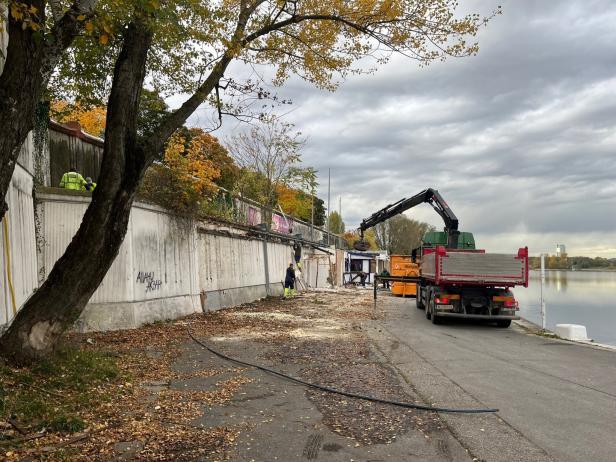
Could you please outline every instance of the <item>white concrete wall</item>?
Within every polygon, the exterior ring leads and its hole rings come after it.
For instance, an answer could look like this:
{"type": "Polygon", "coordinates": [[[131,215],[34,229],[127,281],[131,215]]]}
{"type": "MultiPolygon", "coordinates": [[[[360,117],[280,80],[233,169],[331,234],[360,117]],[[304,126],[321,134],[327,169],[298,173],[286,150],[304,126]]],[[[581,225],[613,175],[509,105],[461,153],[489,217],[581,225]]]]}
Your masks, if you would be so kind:
{"type": "MultiPolygon", "coordinates": [[[[281,295],[286,268],[293,259],[291,243],[265,242],[246,230],[212,223],[185,224],[159,207],[138,203],[132,209],[127,234],[116,259],[102,283],[90,300],[76,327],[79,331],[134,328],[145,323],[174,318],[202,310],[215,310],[248,302],[270,295],[281,295]],[[265,261],[266,252],[270,286],[268,294],[265,261]],[[205,294],[205,304],[201,305],[201,293],[205,294]]],[[[42,238],[39,243],[39,265],[42,278],[46,277],[73,237],[90,202],[90,197],[85,193],[53,192],[46,190],[37,196],[42,238]]],[[[329,274],[329,263],[324,253],[318,252],[319,257],[315,259],[310,248],[303,248],[304,279],[309,287],[326,287],[329,274]]]]}
{"type": "Polygon", "coordinates": [[[37,272],[36,249],[34,222],[34,211],[32,194],[33,178],[30,172],[18,164],[15,169],[6,198],[9,208],[4,219],[8,224],[8,237],[5,233],[6,229],[3,221],[0,232],[0,325],[6,324],[11,321],[14,315],[37,287],[37,272]],[[9,274],[11,278],[14,292],[14,305],[9,283],[9,274]]]}
{"type": "MultiPolygon", "coordinates": [[[[249,236],[244,232],[234,228],[215,225],[200,225],[198,233],[199,286],[206,294],[205,310],[213,310],[248,302],[267,296],[265,266],[265,250],[263,241],[249,236]]],[[[269,295],[282,295],[282,283],[288,263],[292,257],[292,248],[286,244],[267,242],[267,252],[270,288],[269,295]]]]}
{"type": "Polygon", "coordinates": [[[8,10],[6,2],[0,2],[0,23],[3,27],[1,28],[0,35],[0,73],[3,70],[6,57],[7,48],[8,44],[8,33],[6,24],[8,20],[8,10]]]}
{"type": "MultiPolygon", "coordinates": [[[[127,234],[117,257],[99,288],[93,295],[77,325],[77,330],[101,330],[129,328],[163,319],[171,319],[200,310],[198,283],[196,275],[197,257],[194,226],[190,225],[180,228],[172,217],[162,209],[144,204],[136,204],[132,209],[127,234]]],[[[42,223],[42,238],[39,244],[41,271],[43,277],[47,276],[55,263],[63,253],[77,230],[90,200],[86,194],[39,194],[38,208],[42,223]]],[[[84,255],[84,258],[91,258],[94,265],[97,257],[84,255]]]]}

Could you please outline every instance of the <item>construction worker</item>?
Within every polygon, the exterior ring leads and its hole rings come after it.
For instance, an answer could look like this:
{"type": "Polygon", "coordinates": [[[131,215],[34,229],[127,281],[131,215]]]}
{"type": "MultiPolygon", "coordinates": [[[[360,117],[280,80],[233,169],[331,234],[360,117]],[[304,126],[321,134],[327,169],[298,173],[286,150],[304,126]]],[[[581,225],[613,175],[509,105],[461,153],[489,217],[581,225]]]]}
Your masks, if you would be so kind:
{"type": "Polygon", "coordinates": [[[284,287],[284,297],[294,296],[296,295],[295,284],[295,280],[296,280],[294,267],[292,262],[287,269],[285,278],[284,287]]]}
{"type": "MultiPolygon", "coordinates": [[[[387,269],[383,269],[383,270],[380,274],[380,276],[385,277],[389,277],[391,276],[388,270],[387,269]]],[[[390,288],[390,282],[388,281],[382,281],[383,287],[384,288],[390,288]]]]}
{"type": "Polygon", "coordinates": [[[86,177],[84,186],[82,187],[82,191],[86,191],[93,192],[97,185],[97,184],[92,181],[91,177],[86,177]]]}
{"type": "Polygon", "coordinates": [[[299,270],[300,269],[301,271],[301,257],[302,247],[300,242],[298,241],[294,241],[293,247],[294,253],[294,259],[296,264],[299,270]]]}
{"type": "Polygon", "coordinates": [[[63,174],[60,183],[60,187],[63,188],[72,190],[81,191],[86,182],[82,176],[82,175],[77,172],[75,167],[73,165],[68,172],[63,174]]]}

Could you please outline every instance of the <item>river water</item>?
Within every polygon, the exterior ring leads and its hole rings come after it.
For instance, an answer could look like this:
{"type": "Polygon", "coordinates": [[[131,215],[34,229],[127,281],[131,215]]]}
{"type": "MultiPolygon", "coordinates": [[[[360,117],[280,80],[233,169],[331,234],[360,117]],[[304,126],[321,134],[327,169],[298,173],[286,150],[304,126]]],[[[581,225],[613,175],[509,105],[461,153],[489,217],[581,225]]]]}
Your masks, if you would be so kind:
{"type": "MultiPolygon", "coordinates": [[[[556,324],[565,323],[586,325],[588,336],[596,342],[616,345],[616,272],[570,271],[546,271],[546,283],[544,287],[544,297],[546,302],[547,322],[548,329],[553,330],[556,324]]],[[[520,315],[532,322],[541,325],[540,306],[540,271],[531,271],[529,288],[515,288],[514,293],[520,305],[520,315]]]]}

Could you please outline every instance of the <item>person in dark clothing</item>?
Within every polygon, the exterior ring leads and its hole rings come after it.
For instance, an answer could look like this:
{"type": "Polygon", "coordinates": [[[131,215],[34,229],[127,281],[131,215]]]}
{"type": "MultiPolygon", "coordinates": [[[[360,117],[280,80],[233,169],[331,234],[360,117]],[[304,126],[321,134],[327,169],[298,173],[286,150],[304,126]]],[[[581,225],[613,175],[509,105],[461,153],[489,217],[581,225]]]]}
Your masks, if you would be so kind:
{"type": "MultiPolygon", "coordinates": [[[[383,269],[383,270],[380,274],[380,276],[385,277],[390,277],[390,274],[387,269],[383,269]]],[[[388,281],[382,281],[383,287],[384,288],[390,288],[390,282],[388,281]]]]}
{"type": "Polygon", "coordinates": [[[287,269],[285,278],[284,287],[284,297],[294,296],[296,295],[295,284],[295,271],[292,262],[287,269]]]}
{"type": "Polygon", "coordinates": [[[298,269],[301,269],[301,257],[302,247],[300,242],[299,241],[295,241],[293,245],[294,255],[294,259],[298,269]]]}
{"type": "Polygon", "coordinates": [[[365,287],[365,283],[368,276],[368,274],[362,271],[360,271],[359,276],[361,285],[364,287],[365,287]]]}

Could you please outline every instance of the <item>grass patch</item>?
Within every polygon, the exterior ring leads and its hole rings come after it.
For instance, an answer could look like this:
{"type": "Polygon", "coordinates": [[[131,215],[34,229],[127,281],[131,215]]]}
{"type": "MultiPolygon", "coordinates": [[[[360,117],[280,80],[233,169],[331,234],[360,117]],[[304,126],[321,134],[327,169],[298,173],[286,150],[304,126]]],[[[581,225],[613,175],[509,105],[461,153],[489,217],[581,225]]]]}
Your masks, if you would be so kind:
{"type": "Polygon", "coordinates": [[[542,329],[535,333],[537,335],[548,338],[556,339],[560,339],[560,337],[554,333],[550,331],[542,329]]]}
{"type": "MultiPolygon", "coordinates": [[[[14,369],[0,365],[0,419],[6,421],[13,420],[24,430],[30,432],[45,429],[52,432],[73,433],[84,429],[86,424],[80,415],[81,411],[112,398],[106,394],[104,386],[120,378],[120,373],[116,364],[116,358],[107,353],[63,347],[52,356],[43,360],[28,368],[14,369]]],[[[2,442],[0,436],[0,445],[9,441],[2,442]]]]}

